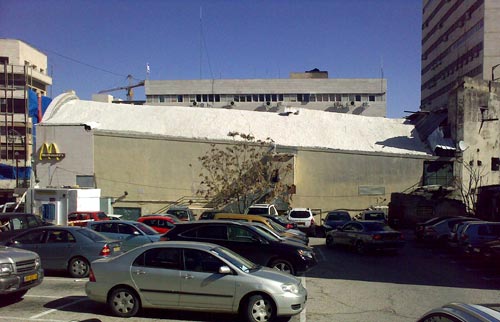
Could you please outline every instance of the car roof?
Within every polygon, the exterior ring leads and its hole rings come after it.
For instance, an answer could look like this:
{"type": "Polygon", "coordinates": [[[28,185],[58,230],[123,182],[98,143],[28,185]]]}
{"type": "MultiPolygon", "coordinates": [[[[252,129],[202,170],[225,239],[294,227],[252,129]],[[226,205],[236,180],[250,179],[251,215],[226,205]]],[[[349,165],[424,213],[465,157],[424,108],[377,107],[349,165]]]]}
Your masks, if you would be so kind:
{"type": "Polygon", "coordinates": [[[496,321],[500,321],[500,312],[484,305],[473,304],[463,303],[450,303],[442,306],[441,308],[435,309],[428,313],[435,312],[446,311],[459,316],[462,318],[466,318],[471,315],[479,321],[490,322],[496,321]]]}
{"type": "Polygon", "coordinates": [[[274,205],[272,204],[254,204],[248,207],[251,208],[268,208],[274,205]]]}
{"type": "Polygon", "coordinates": [[[134,225],[138,223],[137,221],[129,220],[123,220],[119,219],[121,220],[116,220],[106,221],[108,220],[100,221],[89,221],[88,223],[93,225],[96,224],[112,224],[123,223],[130,224],[134,225]]]}
{"type": "Polygon", "coordinates": [[[310,208],[293,208],[289,211],[310,211],[310,208]]]}

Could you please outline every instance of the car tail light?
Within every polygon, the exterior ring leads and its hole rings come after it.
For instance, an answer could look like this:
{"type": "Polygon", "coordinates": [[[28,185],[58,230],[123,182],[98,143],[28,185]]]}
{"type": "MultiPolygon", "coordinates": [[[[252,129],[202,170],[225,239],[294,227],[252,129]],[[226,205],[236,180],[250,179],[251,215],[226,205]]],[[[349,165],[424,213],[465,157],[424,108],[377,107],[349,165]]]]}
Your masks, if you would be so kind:
{"type": "Polygon", "coordinates": [[[94,274],[92,268],[90,268],[89,277],[89,282],[96,282],[96,279],[94,274]]]}
{"type": "Polygon", "coordinates": [[[105,245],[101,250],[100,254],[98,255],[103,256],[109,256],[111,252],[111,251],[108,245],[105,245]]]}
{"type": "Polygon", "coordinates": [[[382,236],[378,234],[374,234],[376,235],[373,235],[372,239],[375,240],[381,240],[382,238],[382,236]]]}
{"type": "Polygon", "coordinates": [[[314,225],[315,223],[314,218],[312,218],[310,222],[311,225],[314,225]]]}
{"type": "Polygon", "coordinates": [[[293,229],[293,225],[289,223],[287,224],[286,225],[286,229],[293,229]]]}
{"type": "Polygon", "coordinates": [[[160,241],[169,241],[169,238],[166,236],[161,236],[160,239],[160,241]]]}

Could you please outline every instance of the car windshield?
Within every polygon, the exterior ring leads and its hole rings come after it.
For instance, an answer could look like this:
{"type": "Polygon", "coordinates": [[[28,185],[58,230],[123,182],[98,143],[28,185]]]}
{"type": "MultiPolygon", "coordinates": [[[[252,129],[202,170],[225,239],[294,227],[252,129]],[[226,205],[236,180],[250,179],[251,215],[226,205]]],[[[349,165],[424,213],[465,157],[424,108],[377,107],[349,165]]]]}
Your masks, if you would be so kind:
{"type": "Polygon", "coordinates": [[[97,216],[99,220],[103,220],[108,219],[110,218],[106,215],[107,214],[103,212],[99,212],[98,214],[97,212],[97,216]]]}
{"type": "Polygon", "coordinates": [[[263,225],[259,224],[255,224],[257,225],[253,225],[260,230],[265,232],[271,234],[277,238],[280,238],[279,235],[278,235],[266,226],[262,224],[263,225]]]}
{"type": "Polygon", "coordinates": [[[385,218],[385,214],[383,213],[366,213],[365,215],[365,219],[368,220],[376,220],[383,219],[385,218]]]}
{"type": "Polygon", "coordinates": [[[186,210],[177,210],[169,209],[167,212],[167,214],[171,214],[179,218],[180,219],[187,219],[189,218],[188,213],[186,210]]]}
{"type": "Polygon", "coordinates": [[[109,239],[105,236],[95,231],[90,229],[82,228],[83,229],[79,229],[73,230],[75,233],[80,234],[96,242],[99,241],[105,241],[109,239]]]}
{"type": "Polygon", "coordinates": [[[389,226],[382,223],[374,222],[366,222],[368,223],[364,223],[364,228],[365,226],[366,231],[392,231],[392,230],[389,226]]]}
{"type": "Polygon", "coordinates": [[[307,211],[293,211],[290,213],[290,217],[299,218],[308,218],[310,217],[310,213],[307,211]]]}
{"type": "Polygon", "coordinates": [[[351,218],[349,214],[345,213],[332,213],[334,214],[329,214],[327,218],[327,221],[347,221],[351,220],[351,218]]]}
{"type": "Polygon", "coordinates": [[[222,247],[217,247],[212,249],[211,248],[211,252],[223,258],[244,272],[249,272],[260,267],[247,259],[232,251],[226,248],[222,247]]]}
{"type": "Polygon", "coordinates": [[[280,232],[285,232],[286,230],[285,228],[271,220],[268,220],[268,222],[275,231],[280,232]]]}
{"type": "Polygon", "coordinates": [[[151,228],[151,227],[139,222],[137,222],[133,224],[134,226],[147,235],[154,235],[158,234],[158,232],[151,228]]]}
{"type": "Polygon", "coordinates": [[[270,241],[279,242],[279,238],[276,237],[272,234],[268,232],[257,228],[252,226],[250,226],[251,229],[264,238],[268,241],[270,241]]]}
{"type": "Polygon", "coordinates": [[[258,215],[263,214],[267,214],[268,212],[267,208],[263,208],[251,207],[250,209],[249,207],[247,214],[253,214],[258,215]]]}

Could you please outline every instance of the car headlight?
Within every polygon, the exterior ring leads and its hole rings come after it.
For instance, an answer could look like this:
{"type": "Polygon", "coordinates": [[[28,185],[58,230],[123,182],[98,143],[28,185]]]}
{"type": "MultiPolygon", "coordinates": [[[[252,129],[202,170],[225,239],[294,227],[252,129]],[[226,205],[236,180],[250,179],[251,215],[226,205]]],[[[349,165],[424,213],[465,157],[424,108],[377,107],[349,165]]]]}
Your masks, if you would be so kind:
{"type": "Polygon", "coordinates": [[[281,287],[284,292],[289,292],[294,294],[298,294],[299,290],[298,286],[295,284],[282,284],[281,287]]]}
{"type": "Polygon", "coordinates": [[[313,251],[307,250],[306,250],[300,249],[302,250],[298,250],[299,255],[303,257],[311,258],[312,260],[313,256],[313,251]]]}
{"type": "Polygon", "coordinates": [[[0,264],[0,276],[6,276],[10,275],[13,271],[13,267],[12,264],[8,263],[4,263],[6,264],[0,264]]]}
{"type": "Polygon", "coordinates": [[[39,259],[38,256],[35,260],[35,268],[38,269],[41,265],[40,257],[39,259]]]}

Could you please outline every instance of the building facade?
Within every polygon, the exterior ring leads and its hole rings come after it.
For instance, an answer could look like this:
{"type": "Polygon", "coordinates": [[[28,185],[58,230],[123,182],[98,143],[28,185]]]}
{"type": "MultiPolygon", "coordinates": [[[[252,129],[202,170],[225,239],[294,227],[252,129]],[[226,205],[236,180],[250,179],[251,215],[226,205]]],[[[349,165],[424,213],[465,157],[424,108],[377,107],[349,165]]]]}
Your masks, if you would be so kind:
{"type": "Polygon", "coordinates": [[[299,108],[360,115],[386,117],[386,90],[387,84],[385,79],[334,79],[328,78],[328,72],[313,70],[303,73],[291,73],[289,79],[216,79],[194,80],[145,80],[145,87],[146,100],[148,105],[181,106],[188,106],[204,108],[220,108],[282,113],[286,110],[299,108]]]}
{"type": "Polygon", "coordinates": [[[173,106],[169,109],[159,106],[134,106],[78,100],[73,94],[67,93],[54,100],[42,122],[37,127],[37,172],[40,187],[81,186],[101,189],[103,197],[109,199],[113,207],[113,212],[131,218],[160,211],[169,205],[178,204],[187,205],[199,214],[211,200],[201,200],[196,193],[201,183],[202,166],[199,159],[214,145],[221,147],[238,144],[226,135],[231,132],[251,133],[258,139],[272,138],[276,144],[276,153],[285,155],[292,164],[293,174],[287,179],[295,187],[291,207],[307,207],[324,211],[341,208],[356,211],[375,205],[387,205],[392,192],[404,191],[421,182],[424,162],[435,159],[415,134],[415,127],[402,120],[303,110],[296,114],[285,115],[236,110],[207,109],[173,106]]]}
{"type": "Polygon", "coordinates": [[[35,99],[47,95],[48,88],[53,82],[47,71],[47,56],[23,41],[12,39],[0,39],[0,165],[2,170],[0,184],[0,204],[12,198],[14,189],[30,186],[28,180],[31,169],[31,161],[33,138],[33,123],[29,110],[29,92],[34,93],[35,99]]]}
{"type": "Polygon", "coordinates": [[[494,71],[500,62],[500,2],[496,0],[473,0],[467,1],[451,0],[423,0],[422,41],[421,76],[421,110],[430,111],[446,108],[448,101],[448,94],[463,77],[469,77],[487,80],[500,79],[500,70],[494,71]]]}

